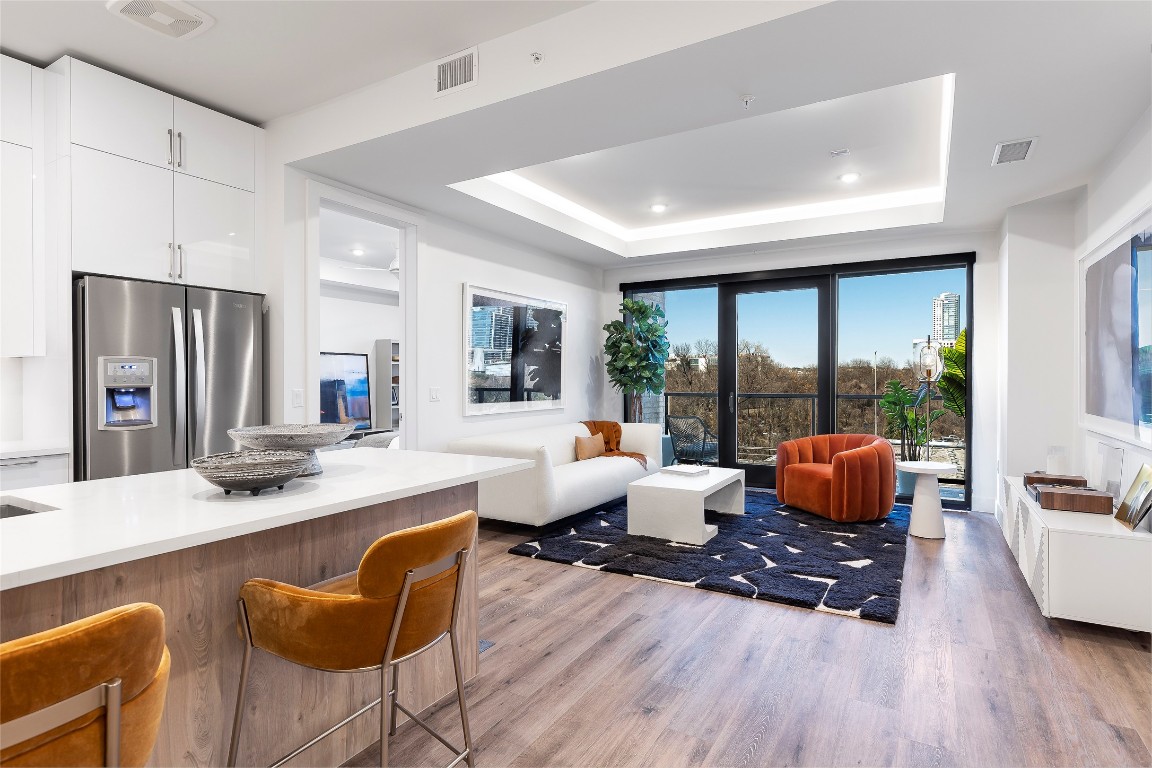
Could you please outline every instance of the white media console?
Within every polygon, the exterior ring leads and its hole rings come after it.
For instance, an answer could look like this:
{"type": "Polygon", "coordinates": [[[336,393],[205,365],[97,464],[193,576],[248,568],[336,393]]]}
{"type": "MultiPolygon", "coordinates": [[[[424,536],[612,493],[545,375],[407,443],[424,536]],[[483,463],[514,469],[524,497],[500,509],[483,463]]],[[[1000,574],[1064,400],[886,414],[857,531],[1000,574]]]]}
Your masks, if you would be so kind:
{"type": "Polygon", "coordinates": [[[1111,516],[1043,509],[1025,490],[1022,477],[1002,478],[1002,500],[997,504],[996,515],[1009,546],[1044,616],[1075,620],[1140,631],[1152,631],[1152,536],[1146,520],[1136,531],[1128,529],[1111,516]]]}

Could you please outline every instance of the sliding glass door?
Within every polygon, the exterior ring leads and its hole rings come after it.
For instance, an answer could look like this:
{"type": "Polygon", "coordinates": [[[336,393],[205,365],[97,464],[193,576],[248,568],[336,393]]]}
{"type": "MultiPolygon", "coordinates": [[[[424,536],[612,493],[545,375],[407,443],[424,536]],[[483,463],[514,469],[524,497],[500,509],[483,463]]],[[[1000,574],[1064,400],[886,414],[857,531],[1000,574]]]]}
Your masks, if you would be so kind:
{"type": "Polygon", "coordinates": [[[671,443],[670,460],[744,468],[750,485],[774,487],[776,451],[780,442],[811,434],[867,433],[889,438],[898,457],[919,454],[955,464],[958,470],[941,476],[945,506],[967,507],[971,497],[971,398],[967,388],[967,369],[972,357],[972,253],[965,253],[621,285],[626,294],[666,308],[671,349],[664,392],[644,396],[644,421],[664,424],[671,443]],[[927,338],[951,348],[950,382],[924,394],[911,369],[912,345],[927,338]],[[889,381],[910,390],[929,428],[902,438],[898,423],[888,423],[880,400],[889,381]]]}
{"type": "Polygon", "coordinates": [[[720,464],[745,469],[750,484],[774,486],[776,453],[779,442],[828,431],[831,394],[828,321],[830,300],[828,278],[774,280],[721,287],[720,370],[721,417],[719,423],[720,464]]]}

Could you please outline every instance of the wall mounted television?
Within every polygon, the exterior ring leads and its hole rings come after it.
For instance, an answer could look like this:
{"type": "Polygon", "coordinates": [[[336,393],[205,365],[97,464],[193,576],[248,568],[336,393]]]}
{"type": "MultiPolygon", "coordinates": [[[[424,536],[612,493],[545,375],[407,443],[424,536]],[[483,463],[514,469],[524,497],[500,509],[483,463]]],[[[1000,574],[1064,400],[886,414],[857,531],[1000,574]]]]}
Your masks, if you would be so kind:
{"type": "Polygon", "coordinates": [[[320,407],[322,423],[354,424],[357,430],[372,429],[372,420],[368,354],[355,353],[321,352],[320,379],[320,407]]]}

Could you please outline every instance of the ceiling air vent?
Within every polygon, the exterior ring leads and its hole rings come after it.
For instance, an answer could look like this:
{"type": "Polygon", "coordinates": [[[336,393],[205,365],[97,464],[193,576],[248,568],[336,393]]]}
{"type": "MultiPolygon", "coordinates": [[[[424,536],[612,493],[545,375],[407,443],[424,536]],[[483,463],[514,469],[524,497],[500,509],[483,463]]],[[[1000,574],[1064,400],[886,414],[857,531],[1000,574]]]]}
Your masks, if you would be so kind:
{"type": "Polygon", "coordinates": [[[478,73],[478,49],[474,47],[435,62],[436,70],[436,97],[474,86],[478,73]]]}
{"type": "Polygon", "coordinates": [[[1026,159],[1035,140],[1035,137],[1000,143],[996,145],[992,162],[992,165],[997,165],[1021,161],[1026,159]]]}
{"type": "Polygon", "coordinates": [[[170,38],[187,39],[203,33],[214,25],[216,19],[182,0],[109,0],[106,4],[106,8],[115,15],[152,31],[170,38]]]}

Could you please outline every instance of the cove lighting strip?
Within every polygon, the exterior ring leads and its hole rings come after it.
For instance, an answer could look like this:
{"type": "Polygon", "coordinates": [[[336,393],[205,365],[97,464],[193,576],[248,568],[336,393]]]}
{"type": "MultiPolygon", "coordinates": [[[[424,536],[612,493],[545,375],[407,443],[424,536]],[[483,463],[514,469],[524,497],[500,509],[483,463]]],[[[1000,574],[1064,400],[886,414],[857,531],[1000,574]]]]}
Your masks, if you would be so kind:
{"type": "Polygon", "coordinates": [[[762,226],[934,204],[941,204],[941,221],[945,198],[955,93],[955,73],[941,75],[941,99],[938,185],[930,187],[807,204],[787,206],[645,227],[627,228],[583,206],[512,171],[503,172],[448,186],[529,218],[535,217],[504,203],[485,193],[486,182],[553,211],[622,243],[638,243],[665,238],[686,237],[750,227],[762,226]]]}

